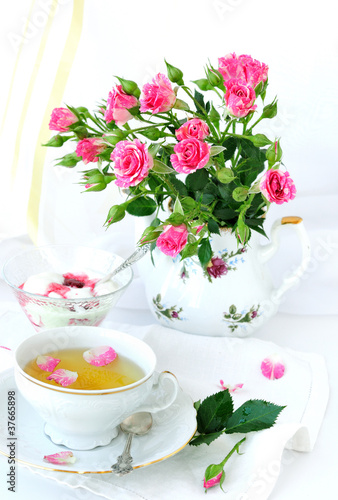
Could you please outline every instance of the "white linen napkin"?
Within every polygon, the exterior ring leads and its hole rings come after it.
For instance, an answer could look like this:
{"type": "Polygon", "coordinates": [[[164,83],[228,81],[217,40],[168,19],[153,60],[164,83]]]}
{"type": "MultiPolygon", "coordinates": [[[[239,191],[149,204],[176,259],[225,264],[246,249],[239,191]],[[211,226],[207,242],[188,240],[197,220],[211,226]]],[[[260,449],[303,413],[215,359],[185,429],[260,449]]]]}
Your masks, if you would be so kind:
{"type": "MultiPolygon", "coordinates": [[[[279,416],[277,424],[270,429],[249,434],[241,447],[242,455],[234,454],[226,465],[226,479],[223,485],[228,500],[266,500],[275,486],[282,464],[282,455],[285,448],[297,451],[311,451],[315,443],[324,415],[329,393],[327,372],[323,358],[316,354],[302,353],[280,348],[277,344],[256,339],[239,339],[195,336],[155,325],[139,327],[128,325],[117,325],[107,321],[103,326],[121,330],[141,338],[151,346],[156,353],[158,370],[169,370],[177,376],[181,388],[195,401],[221,390],[220,379],[226,384],[244,383],[243,388],[233,393],[235,409],[248,399],[264,399],[286,407],[279,416]],[[267,356],[276,352],[284,361],[286,368],[284,378],[270,381],[261,374],[260,363],[267,356]]],[[[187,446],[177,454],[161,462],[139,469],[124,477],[104,474],[90,474],[86,475],[48,472],[31,467],[32,472],[65,484],[72,488],[83,488],[110,500],[186,500],[186,498],[205,499],[203,484],[204,471],[210,463],[220,463],[233,446],[243,435],[224,435],[209,445],[187,446]]],[[[209,491],[214,498],[225,498],[218,486],[209,491]]],[[[0,361],[8,357],[0,348],[0,361]]],[[[8,313],[13,328],[14,316],[8,313]]]]}

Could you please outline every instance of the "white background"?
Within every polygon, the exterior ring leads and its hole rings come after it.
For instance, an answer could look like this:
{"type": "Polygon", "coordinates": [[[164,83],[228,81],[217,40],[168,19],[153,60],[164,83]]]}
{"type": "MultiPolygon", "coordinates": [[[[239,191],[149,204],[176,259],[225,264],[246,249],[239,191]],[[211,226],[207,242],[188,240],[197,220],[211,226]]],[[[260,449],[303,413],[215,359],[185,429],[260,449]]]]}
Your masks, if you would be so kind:
{"type": "MultiPolygon", "coordinates": [[[[278,95],[279,117],[262,125],[261,130],[271,138],[280,137],[284,154],[283,161],[297,187],[297,197],[293,202],[272,208],[268,215],[267,229],[275,219],[287,215],[302,215],[310,236],[313,254],[309,269],[297,289],[290,292],[279,309],[301,327],[301,315],[307,315],[303,325],[309,325],[309,315],[317,315],[309,340],[304,333],[293,347],[302,350],[320,349],[321,325],[325,325],[325,315],[336,315],[338,300],[338,236],[337,221],[338,201],[337,128],[338,96],[337,92],[338,66],[337,6],[335,0],[286,0],[282,2],[271,0],[170,0],[163,2],[152,0],[129,0],[125,2],[110,0],[85,0],[81,37],[60,102],[54,102],[51,108],[68,104],[94,109],[115,83],[113,75],[135,80],[142,86],[160,71],[165,72],[164,58],[183,70],[186,81],[204,77],[203,67],[209,59],[216,66],[217,59],[231,52],[249,54],[269,65],[269,85],[266,103],[278,95]]],[[[36,67],[37,58],[46,26],[46,17],[51,1],[34,1],[30,21],[19,57],[18,50],[31,2],[19,0],[9,6],[3,4],[0,19],[1,48],[0,117],[2,121],[0,197],[0,242],[3,258],[12,253],[13,249],[24,245],[22,235],[27,234],[27,209],[38,136],[69,31],[74,4],[80,6],[78,1],[64,0],[59,2],[45,48],[36,67]],[[16,176],[10,176],[15,163],[16,176]],[[18,240],[8,240],[12,237],[22,237],[18,240]]],[[[60,153],[49,148],[44,163],[37,244],[72,242],[93,244],[127,255],[132,251],[134,243],[133,221],[129,218],[106,231],[102,228],[108,210],[117,194],[112,185],[102,193],[81,194],[78,171],[54,167],[54,160],[60,153]]],[[[291,232],[286,231],[281,250],[272,263],[272,271],[277,282],[299,258],[299,250],[291,232]]],[[[136,280],[133,288],[124,297],[120,307],[134,306],[141,311],[147,309],[141,282],[136,280]]],[[[327,352],[333,349],[329,339],[337,334],[337,321],[330,335],[326,330],[327,352]]],[[[308,492],[306,499],[320,498],[308,492]]]]}

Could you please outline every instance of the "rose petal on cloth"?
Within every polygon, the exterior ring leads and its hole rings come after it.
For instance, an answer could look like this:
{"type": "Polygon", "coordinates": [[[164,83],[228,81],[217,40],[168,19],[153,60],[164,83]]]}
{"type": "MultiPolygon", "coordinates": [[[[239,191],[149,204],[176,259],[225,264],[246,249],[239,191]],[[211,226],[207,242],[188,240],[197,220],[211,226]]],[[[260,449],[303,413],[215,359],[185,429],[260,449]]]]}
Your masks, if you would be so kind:
{"type": "Polygon", "coordinates": [[[113,361],[117,357],[117,353],[109,346],[99,346],[84,352],[83,355],[84,360],[88,363],[95,366],[103,366],[107,365],[113,361]]]}
{"type": "Polygon", "coordinates": [[[36,360],[36,362],[38,366],[41,370],[49,372],[53,372],[56,367],[60,362],[62,360],[49,356],[39,355],[36,360]]]}
{"type": "Polygon", "coordinates": [[[223,380],[220,380],[220,384],[222,388],[222,389],[227,390],[231,393],[235,392],[237,390],[242,388],[244,384],[241,383],[233,385],[225,385],[223,380]]]}
{"type": "Polygon", "coordinates": [[[70,385],[76,381],[78,377],[78,373],[68,370],[63,369],[59,369],[47,376],[47,380],[53,380],[64,387],[66,387],[70,385]]]}
{"type": "Polygon", "coordinates": [[[71,451],[64,451],[62,452],[44,456],[44,460],[54,464],[63,465],[71,464],[75,462],[76,458],[71,451]]]}
{"type": "Polygon", "coordinates": [[[271,380],[278,379],[283,377],[285,370],[285,366],[282,359],[276,354],[273,354],[263,360],[261,364],[261,370],[263,375],[267,378],[271,380]]]}

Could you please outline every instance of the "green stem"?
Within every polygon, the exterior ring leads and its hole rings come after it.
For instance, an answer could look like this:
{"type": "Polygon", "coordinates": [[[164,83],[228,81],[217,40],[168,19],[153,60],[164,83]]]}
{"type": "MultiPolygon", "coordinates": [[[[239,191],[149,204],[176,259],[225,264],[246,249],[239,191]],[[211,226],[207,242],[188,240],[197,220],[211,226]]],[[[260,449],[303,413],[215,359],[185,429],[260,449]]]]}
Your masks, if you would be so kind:
{"type": "Polygon", "coordinates": [[[248,132],[251,132],[254,127],[264,118],[262,117],[261,117],[257,119],[255,123],[254,121],[254,123],[248,130],[248,132]]]}
{"type": "Polygon", "coordinates": [[[239,447],[246,439],[246,437],[245,437],[238,442],[235,445],[225,458],[220,464],[220,465],[224,466],[225,464],[236,450],[238,454],[239,452],[239,447]]]}
{"type": "MultiPolygon", "coordinates": [[[[149,127],[143,127],[136,129],[131,129],[128,131],[127,132],[128,135],[132,133],[132,134],[140,132],[144,130],[148,130],[150,128],[154,128],[151,126],[149,127]]],[[[160,126],[167,126],[167,123],[157,123],[159,124],[155,124],[155,126],[159,127],[160,126]]]]}

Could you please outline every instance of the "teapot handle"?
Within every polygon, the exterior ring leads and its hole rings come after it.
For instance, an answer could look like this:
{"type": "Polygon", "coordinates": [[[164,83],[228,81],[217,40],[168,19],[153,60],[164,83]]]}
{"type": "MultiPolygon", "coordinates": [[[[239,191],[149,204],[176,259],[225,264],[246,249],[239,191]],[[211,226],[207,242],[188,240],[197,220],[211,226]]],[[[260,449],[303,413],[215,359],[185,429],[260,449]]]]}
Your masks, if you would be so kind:
{"type": "Polygon", "coordinates": [[[286,277],[284,279],[281,285],[274,293],[274,297],[277,301],[283,296],[286,291],[297,284],[307,268],[311,255],[311,247],[309,238],[304,226],[302,217],[289,216],[288,217],[284,217],[275,221],[271,229],[271,243],[262,248],[260,256],[263,263],[271,259],[279,247],[279,234],[282,227],[291,224],[296,231],[301,243],[302,249],[302,257],[300,265],[286,277]]]}

